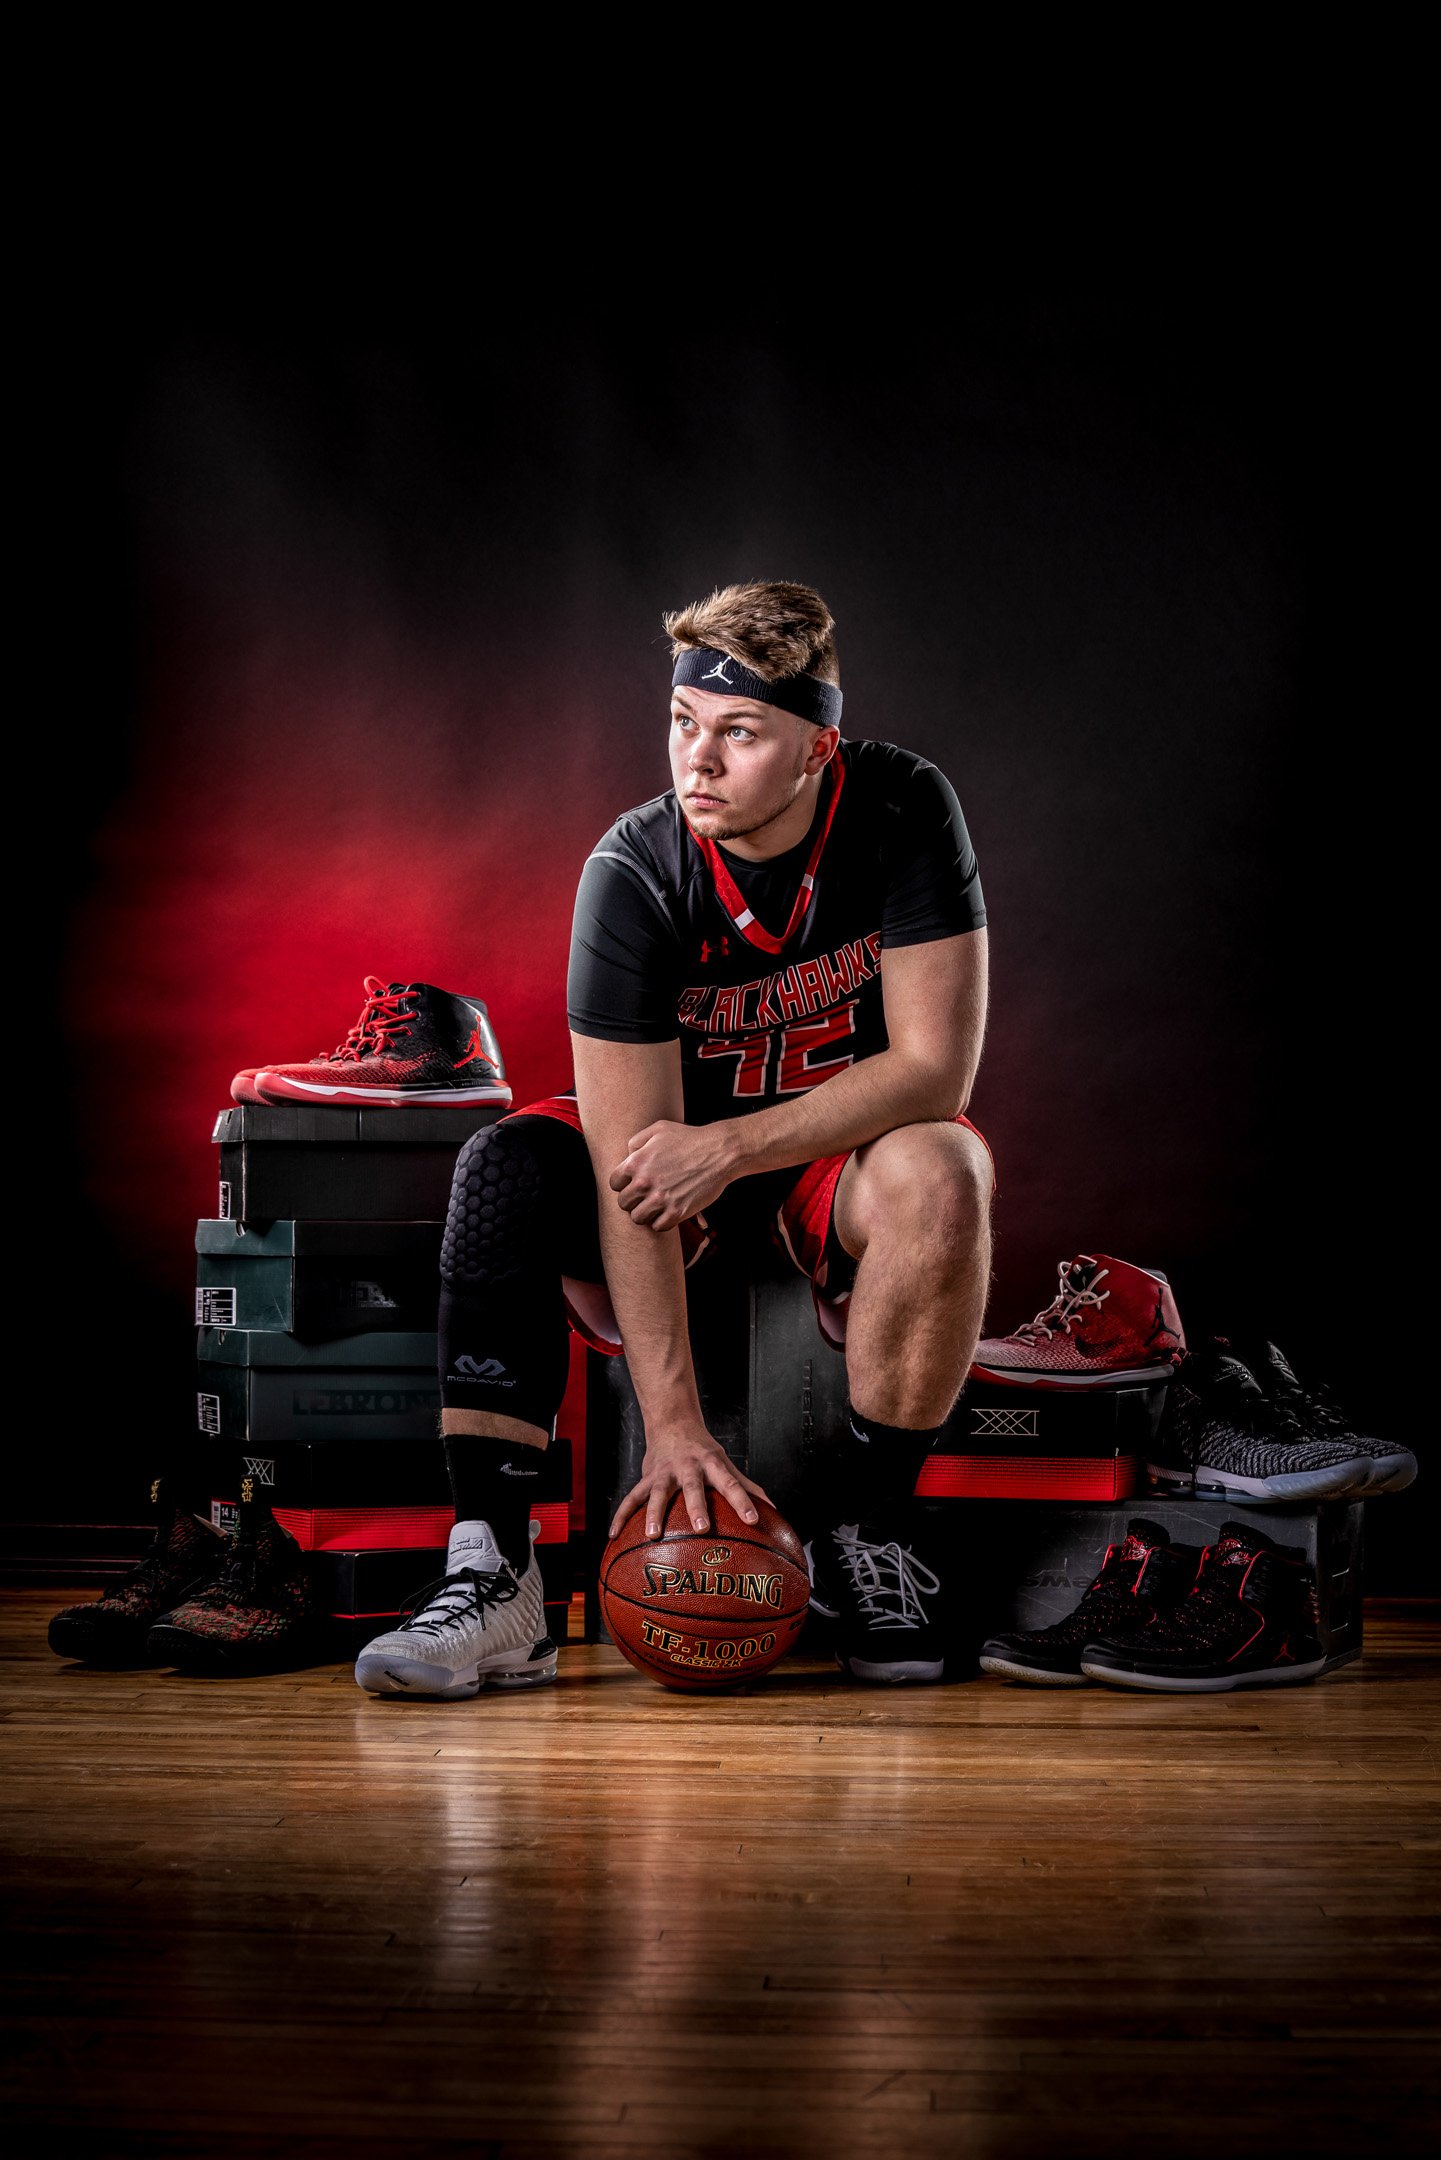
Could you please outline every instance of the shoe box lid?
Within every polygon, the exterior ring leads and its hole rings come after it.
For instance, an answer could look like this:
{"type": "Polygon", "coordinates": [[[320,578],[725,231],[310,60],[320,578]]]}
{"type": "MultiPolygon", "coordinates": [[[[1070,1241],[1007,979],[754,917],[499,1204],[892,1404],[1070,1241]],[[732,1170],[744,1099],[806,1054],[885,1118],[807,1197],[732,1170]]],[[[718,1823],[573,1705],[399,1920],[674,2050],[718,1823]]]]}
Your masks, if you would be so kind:
{"type": "Polygon", "coordinates": [[[382,1107],[283,1105],[243,1105],[222,1110],[216,1117],[211,1140],[220,1145],[251,1143],[316,1146],[450,1146],[457,1150],[475,1132],[493,1124],[505,1114],[505,1106],[493,1104],[452,1109],[442,1106],[382,1107]]]}
{"type": "Polygon", "coordinates": [[[422,1370],[433,1374],[437,1358],[437,1335],[433,1332],[390,1333],[373,1330],[311,1344],[279,1330],[231,1329],[202,1325],[197,1331],[197,1357],[204,1364],[256,1368],[309,1368],[371,1373],[422,1370]]]}
{"type": "Polygon", "coordinates": [[[197,1222],[195,1244],[196,1254],[227,1259],[263,1259],[277,1257],[308,1257],[365,1260],[379,1258],[438,1262],[443,1226],[431,1221],[327,1221],[279,1219],[264,1225],[248,1225],[232,1219],[202,1219],[197,1222]]]}

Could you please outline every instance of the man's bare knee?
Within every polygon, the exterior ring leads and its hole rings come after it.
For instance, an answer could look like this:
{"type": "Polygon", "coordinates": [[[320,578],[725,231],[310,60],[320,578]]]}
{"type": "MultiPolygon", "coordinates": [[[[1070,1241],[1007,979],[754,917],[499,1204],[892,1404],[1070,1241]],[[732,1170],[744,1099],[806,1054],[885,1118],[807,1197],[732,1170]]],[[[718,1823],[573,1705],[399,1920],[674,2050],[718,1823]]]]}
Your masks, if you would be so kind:
{"type": "Polygon", "coordinates": [[[837,1195],[837,1228],[843,1244],[856,1255],[878,1240],[923,1240],[927,1245],[968,1246],[989,1216],[992,1181],[991,1160],[983,1142],[969,1129],[948,1122],[902,1126],[857,1150],[843,1177],[837,1195]]]}

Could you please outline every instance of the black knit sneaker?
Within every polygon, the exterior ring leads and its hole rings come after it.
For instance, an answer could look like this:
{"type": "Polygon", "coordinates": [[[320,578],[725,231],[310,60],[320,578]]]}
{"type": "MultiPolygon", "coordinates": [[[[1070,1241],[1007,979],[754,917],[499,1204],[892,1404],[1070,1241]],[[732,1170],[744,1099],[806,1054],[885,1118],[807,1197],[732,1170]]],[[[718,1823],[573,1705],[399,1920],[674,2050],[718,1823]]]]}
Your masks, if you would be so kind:
{"type": "Polygon", "coordinates": [[[1071,1614],[1045,1628],[998,1635],[984,1642],[978,1659],[982,1670],[1007,1680],[1052,1687],[1074,1687],[1088,1684],[1080,1666],[1084,1647],[1102,1637],[1133,1639],[1147,1630],[1157,1612],[1171,1611],[1190,1590],[1200,1562],[1201,1548],[1172,1545],[1164,1529],[1139,1518],[1129,1524],[1124,1542],[1109,1546],[1102,1567],[1071,1614]]]}
{"type": "Polygon", "coordinates": [[[1147,1466],[1154,1489],[1200,1497],[1218,1495],[1258,1505],[1309,1501],[1367,1487],[1372,1465],[1351,1441],[1316,1438],[1305,1429],[1290,1406],[1267,1396],[1250,1370],[1219,1341],[1187,1357],[1168,1386],[1157,1454],[1147,1466]]]}
{"type": "Polygon", "coordinates": [[[1312,1437],[1351,1448],[1370,1463],[1370,1477],[1364,1496],[1404,1489],[1414,1481],[1418,1467],[1414,1452],[1399,1443],[1359,1434],[1330,1389],[1323,1385],[1310,1389],[1303,1387],[1289,1361],[1277,1346],[1267,1340],[1254,1347],[1244,1346],[1241,1354],[1268,1398],[1289,1409],[1312,1437]]]}
{"type": "Polygon", "coordinates": [[[1190,1594],[1172,1613],[1156,1615],[1141,1637],[1107,1639],[1084,1647],[1080,1668],[1086,1677],[1126,1689],[1222,1693],[1235,1688],[1290,1684],[1312,1679],[1324,1669],[1325,1654],[1316,1636],[1312,1580],[1302,1549],[1279,1546],[1249,1525],[1224,1523],[1215,1546],[1207,1548],[1190,1594]]]}
{"type": "Polygon", "coordinates": [[[248,1479],[242,1485],[238,1525],[225,1566],[210,1585],[162,1616],[150,1630],[149,1647],[153,1657],[191,1670],[236,1673],[287,1667],[312,1660],[319,1653],[319,1604],[304,1554],[294,1539],[276,1523],[267,1506],[247,1492],[248,1479]]]}
{"type": "Polygon", "coordinates": [[[48,1644],[59,1656],[98,1666],[122,1668],[159,1662],[148,1646],[149,1631],[156,1619],[185,1597],[213,1583],[228,1555],[229,1541],[208,1524],[176,1505],[173,1488],[169,1480],[158,1480],[151,1486],[151,1503],[156,1521],[155,1544],[137,1566],[99,1599],[62,1610],[49,1622],[48,1644]]]}
{"type": "Polygon", "coordinates": [[[810,1549],[814,1605],[818,1611],[834,1613],[838,1623],[836,1654],[841,1667],[857,1680],[885,1684],[938,1682],[944,1678],[946,1653],[942,1624],[943,1585],[936,1572],[919,1559],[909,1544],[870,1526],[848,1524],[817,1535],[810,1549]]]}

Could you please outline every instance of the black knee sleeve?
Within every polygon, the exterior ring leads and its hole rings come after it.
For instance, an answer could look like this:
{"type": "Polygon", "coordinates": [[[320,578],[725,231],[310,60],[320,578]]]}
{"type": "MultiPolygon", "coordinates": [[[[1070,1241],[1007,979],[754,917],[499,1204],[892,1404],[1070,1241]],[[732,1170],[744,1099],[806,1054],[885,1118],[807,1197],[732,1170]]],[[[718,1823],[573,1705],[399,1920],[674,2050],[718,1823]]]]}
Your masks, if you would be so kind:
{"type": "Polygon", "coordinates": [[[568,1334],[561,1283],[569,1247],[585,1252],[584,1226],[576,1227],[577,1210],[595,1215],[594,1185],[584,1139],[554,1119],[520,1117],[474,1134],[457,1159],[442,1247],[439,1333],[442,1404],[508,1416],[549,1428],[564,1393],[568,1368],[568,1334]]]}

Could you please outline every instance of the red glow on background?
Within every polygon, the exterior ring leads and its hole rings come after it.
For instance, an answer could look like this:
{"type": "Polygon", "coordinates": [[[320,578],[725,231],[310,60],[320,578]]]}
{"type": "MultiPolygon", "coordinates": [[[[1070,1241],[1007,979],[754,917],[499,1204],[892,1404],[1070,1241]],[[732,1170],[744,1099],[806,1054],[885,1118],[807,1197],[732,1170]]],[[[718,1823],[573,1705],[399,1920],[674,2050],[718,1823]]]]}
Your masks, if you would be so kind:
{"type": "MultiPolygon", "coordinates": [[[[552,690],[397,681],[395,667],[355,665],[355,680],[307,679],[291,653],[248,648],[227,676],[216,653],[169,689],[143,728],[138,771],[97,837],[95,886],[77,911],[68,985],[85,1186],[138,1270],[185,1293],[193,1277],[194,1219],[215,1214],[217,1169],[210,1133],[238,1068],[311,1057],[340,1043],[363,1005],[362,978],[430,982],[487,1000],[517,1103],[565,1084],[571,1072],[563,990],[573,893],[584,854],[627,801],[593,769],[587,713],[563,708],[552,690]]],[[[662,703],[654,785],[665,785],[662,703]]]]}

